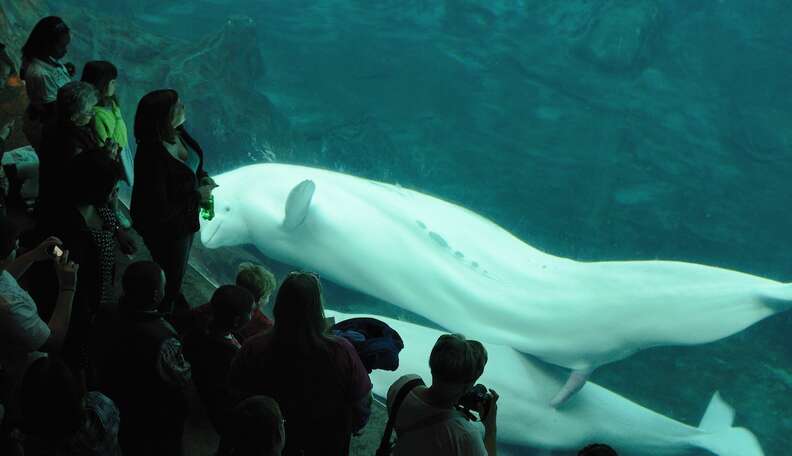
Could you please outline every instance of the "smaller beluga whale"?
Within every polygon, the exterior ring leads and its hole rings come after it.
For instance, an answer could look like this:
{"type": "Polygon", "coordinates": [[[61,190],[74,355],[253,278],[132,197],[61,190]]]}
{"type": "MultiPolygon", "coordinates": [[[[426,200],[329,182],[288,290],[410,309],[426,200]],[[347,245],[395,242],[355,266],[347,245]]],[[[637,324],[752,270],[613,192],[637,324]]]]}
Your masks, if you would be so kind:
{"type": "MultiPolygon", "coordinates": [[[[484,343],[488,356],[488,362],[478,382],[498,392],[498,444],[517,448],[521,453],[527,449],[574,451],[594,441],[607,442],[624,455],[639,456],[663,456],[703,454],[702,450],[718,456],[762,456],[763,451],[756,437],[747,429],[733,426],[735,412],[718,393],[713,394],[698,427],[688,425],[648,409],[592,382],[588,382],[562,409],[554,409],[547,403],[564,382],[546,365],[532,357],[521,354],[508,347],[484,343]]],[[[339,322],[349,318],[368,317],[384,321],[399,333],[405,345],[399,356],[399,367],[396,371],[374,370],[370,375],[375,396],[385,398],[391,385],[404,374],[419,374],[427,384],[432,383],[428,360],[432,349],[442,332],[403,321],[372,315],[355,315],[326,310],[325,314],[339,322]]]]}
{"type": "Polygon", "coordinates": [[[551,402],[558,407],[582,387],[594,368],[629,356],[640,350],[654,346],[703,344],[730,336],[765,318],[792,307],[792,285],[736,271],[692,263],[672,261],[621,261],[581,262],[554,256],[532,247],[493,222],[465,208],[413,190],[327,170],[302,166],[269,163],[246,166],[215,176],[215,219],[201,222],[201,241],[208,249],[250,243],[268,257],[304,269],[314,270],[336,283],[370,295],[420,315],[445,328],[485,342],[506,346],[573,370],[567,382],[551,402]]]}

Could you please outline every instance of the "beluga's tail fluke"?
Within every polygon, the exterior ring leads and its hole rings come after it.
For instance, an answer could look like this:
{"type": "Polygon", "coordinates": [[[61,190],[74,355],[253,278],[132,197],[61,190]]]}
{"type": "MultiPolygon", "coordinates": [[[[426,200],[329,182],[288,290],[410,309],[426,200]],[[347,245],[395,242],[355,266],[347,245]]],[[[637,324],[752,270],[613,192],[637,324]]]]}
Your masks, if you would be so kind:
{"type": "Polygon", "coordinates": [[[694,443],[699,447],[707,450],[718,456],[765,456],[757,439],[749,430],[739,427],[733,427],[735,412],[733,408],[722,399],[719,393],[715,391],[698,428],[705,433],[695,438],[694,443]]]}
{"type": "Polygon", "coordinates": [[[304,180],[290,191],[286,202],[284,214],[283,228],[287,230],[294,230],[304,222],[308,214],[313,196],[315,192],[316,186],[314,182],[310,180],[304,180]]]}

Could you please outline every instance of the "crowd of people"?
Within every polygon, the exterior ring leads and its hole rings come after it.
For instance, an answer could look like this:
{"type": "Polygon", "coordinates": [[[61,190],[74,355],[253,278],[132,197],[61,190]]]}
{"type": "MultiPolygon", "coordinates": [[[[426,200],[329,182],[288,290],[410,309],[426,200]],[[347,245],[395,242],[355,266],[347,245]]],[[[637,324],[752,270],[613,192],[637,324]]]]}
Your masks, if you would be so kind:
{"type": "MultiPolygon", "coordinates": [[[[176,90],[157,90],[143,96],[136,109],[133,132],[137,149],[133,160],[129,160],[128,132],[116,94],[119,69],[107,60],[86,62],[78,82],[76,66],[63,62],[71,41],[71,29],[58,17],[46,17],[36,24],[22,50],[20,74],[31,102],[23,118],[23,132],[39,158],[39,194],[31,213],[32,227],[23,232],[17,216],[3,205],[0,215],[0,453],[7,455],[181,455],[191,400],[201,403],[220,438],[216,455],[349,455],[351,438],[368,424],[372,403],[370,372],[352,342],[331,332],[331,323],[325,316],[320,278],[311,272],[291,272],[279,282],[263,264],[241,263],[235,283],[218,287],[208,303],[192,307],[181,291],[194,235],[199,229],[199,209],[209,201],[216,184],[204,169],[204,151],[184,126],[187,111],[176,90]],[[131,228],[139,234],[153,261],[135,261],[120,274],[117,253],[132,255],[139,251],[131,228]],[[126,217],[117,197],[121,181],[132,185],[130,217],[126,217]],[[116,297],[117,274],[121,279],[122,293],[116,297]],[[265,314],[273,295],[272,320],[265,314]]],[[[482,344],[452,333],[439,338],[428,358],[432,376],[429,387],[418,376],[406,375],[391,386],[386,398],[390,418],[378,454],[496,455],[498,394],[490,389],[466,411],[457,407],[486,369],[487,353],[482,344]],[[482,421],[484,432],[473,421],[482,421]],[[395,446],[389,436],[395,430],[395,446]]],[[[580,455],[615,455],[611,448],[597,444],[582,449],[580,455]]],[[[0,152],[14,125],[0,126],[0,152]]]]}

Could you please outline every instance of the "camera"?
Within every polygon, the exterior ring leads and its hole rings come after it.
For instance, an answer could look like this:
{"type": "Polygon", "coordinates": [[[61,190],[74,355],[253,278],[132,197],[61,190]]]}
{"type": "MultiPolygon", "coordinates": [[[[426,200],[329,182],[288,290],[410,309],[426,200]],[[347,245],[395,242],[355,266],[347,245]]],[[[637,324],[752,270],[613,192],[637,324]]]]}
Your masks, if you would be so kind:
{"type": "Polygon", "coordinates": [[[487,387],[481,384],[476,384],[472,389],[461,397],[459,401],[458,406],[468,411],[472,410],[476,410],[478,404],[481,403],[483,404],[480,416],[483,417],[487,415],[489,411],[490,403],[492,399],[492,395],[488,391],[487,387]]]}

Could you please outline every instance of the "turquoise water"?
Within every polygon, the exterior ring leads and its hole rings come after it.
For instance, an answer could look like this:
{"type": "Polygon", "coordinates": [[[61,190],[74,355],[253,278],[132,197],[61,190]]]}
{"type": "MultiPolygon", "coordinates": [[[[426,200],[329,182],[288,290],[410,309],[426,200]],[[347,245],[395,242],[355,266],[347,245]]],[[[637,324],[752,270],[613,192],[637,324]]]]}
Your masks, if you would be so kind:
{"type": "MultiPolygon", "coordinates": [[[[148,90],[171,85],[183,94],[188,110],[188,127],[205,147],[209,170],[217,174],[248,164],[272,161],[320,167],[416,189],[457,204],[489,218],[529,244],[554,255],[584,261],[664,259],[712,265],[788,282],[792,279],[790,256],[792,143],[792,29],[787,26],[792,16],[784,1],[720,1],[454,0],[126,1],[82,1],[92,12],[87,14],[53,1],[75,31],[73,61],[103,57],[121,67],[121,98],[130,121],[136,100],[148,90]],[[124,31],[123,41],[109,38],[124,31]]],[[[792,317],[789,312],[774,316],[724,340],[700,346],[653,348],[597,370],[592,380],[648,408],[688,424],[697,425],[712,392],[718,390],[736,410],[736,423],[756,433],[767,455],[783,454],[792,441],[792,352],[789,341],[792,317]]],[[[330,283],[327,306],[343,310],[376,312],[431,324],[417,316],[330,283]]],[[[205,263],[210,274],[222,279],[234,273],[219,260],[205,263]]],[[[280,271],[292,267],[267,261],[280,271]]],[[[247,245],[247,254],[261,254],[247,245]]]]}

